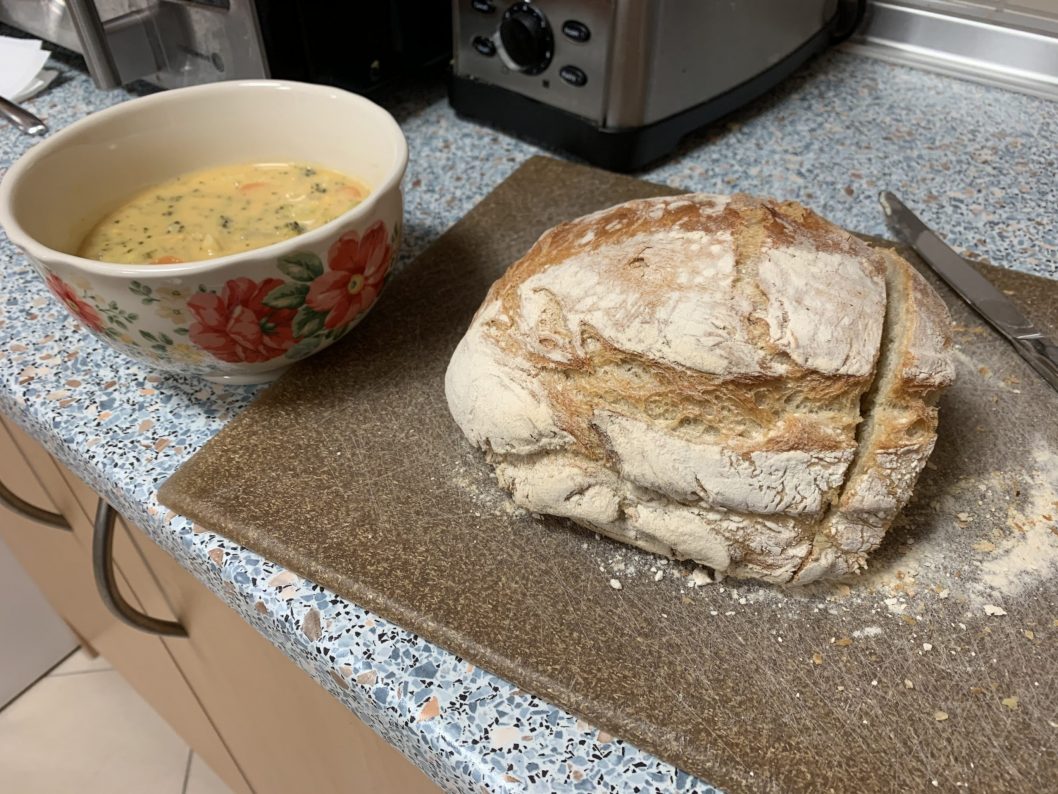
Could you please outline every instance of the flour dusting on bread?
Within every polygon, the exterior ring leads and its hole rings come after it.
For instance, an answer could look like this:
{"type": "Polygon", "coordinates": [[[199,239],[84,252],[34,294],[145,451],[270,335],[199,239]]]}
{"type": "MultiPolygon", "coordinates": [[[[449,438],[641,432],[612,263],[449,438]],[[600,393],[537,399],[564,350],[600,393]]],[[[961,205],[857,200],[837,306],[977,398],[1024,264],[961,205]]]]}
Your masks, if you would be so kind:
{"type": "Polygon", "coordinates": [[[935,439],[937,395],[952,379],[946,309],[916,272],[895,254],[874,249],[795,203],[696,194],[632,201],[550,229],[494,286],[453,355],[445,380],[450,411],[469,440],[487,454],[500,482],[525,509],[566,517],[618,540],[675,558],[695,560],[723,574],[783,582],[806,582],[859,570],[909,496],[935,439]]]}

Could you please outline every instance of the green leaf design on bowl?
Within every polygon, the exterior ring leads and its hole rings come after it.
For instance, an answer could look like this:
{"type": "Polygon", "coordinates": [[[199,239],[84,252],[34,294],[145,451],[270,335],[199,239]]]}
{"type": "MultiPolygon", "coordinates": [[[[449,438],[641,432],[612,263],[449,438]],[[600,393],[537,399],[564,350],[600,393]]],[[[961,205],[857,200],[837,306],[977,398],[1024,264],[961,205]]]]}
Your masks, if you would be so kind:
{"type": "Polygon", "coordinates": [[[278,264],[280,271],[293,280],[301,282],[310,282],[324,273],[323,263],[317,255],[311,252],[296,252],[280,258],[278,264]]]}

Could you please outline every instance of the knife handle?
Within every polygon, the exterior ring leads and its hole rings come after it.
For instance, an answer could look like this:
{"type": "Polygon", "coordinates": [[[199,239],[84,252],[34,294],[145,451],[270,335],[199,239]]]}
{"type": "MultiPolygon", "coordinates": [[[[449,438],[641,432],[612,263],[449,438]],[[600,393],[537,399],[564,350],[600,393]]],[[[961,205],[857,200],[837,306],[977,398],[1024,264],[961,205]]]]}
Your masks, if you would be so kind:
{"type": "Polygon", "coordinates": [[[1014,339],[1026,362],[1058,392],[1058,347],[1041,337],[1023,337],[1014,339]]]}

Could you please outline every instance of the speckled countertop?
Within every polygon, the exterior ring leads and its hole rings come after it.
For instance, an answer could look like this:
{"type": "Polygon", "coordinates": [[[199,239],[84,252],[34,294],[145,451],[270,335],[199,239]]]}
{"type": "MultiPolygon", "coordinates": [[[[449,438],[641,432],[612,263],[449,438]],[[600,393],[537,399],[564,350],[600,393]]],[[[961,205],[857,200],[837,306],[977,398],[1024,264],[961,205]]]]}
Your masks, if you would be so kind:
{"type": "MultiPolygon", "coordinates": [[[[156,501],[157,486],[254,397],[255,387],[225,387],[153,372],[126,359],[79,329],[6,237],[0,244],[0,409],[19,423],[338,698],[448,790],[710,791],[710,787],[307,581],[163,509],[156,501]],[[307,615],[323,629],[302,631],[307,615]]],[[[644,175],[651,180],[708,192],[745,191],[801,200],[832,220],[863,233],[885,233],[875,196],[881,188],[891,188],[955,244],[991,261],[1042,275],[1058,276],[1058,183],[1055,179],[1058,104],[835,52],[818,60],[779,90],[708,133],[686,143],[676,157],[644,175]]],[[[398,268],[409,261],[537,149],[454,118],[440,85],[427,85],[398,96],[388,104],[407,135],[412,157],[406,179],[406,232],[398,268]]],[[[63,81],[27,105],[55,129],[129,96],[123,92],[100,92],[67,61],[59,61],[63,81]]],[[[0,170],[6,167],[33,143],[10,128],[0,126],[0,170]]]]}

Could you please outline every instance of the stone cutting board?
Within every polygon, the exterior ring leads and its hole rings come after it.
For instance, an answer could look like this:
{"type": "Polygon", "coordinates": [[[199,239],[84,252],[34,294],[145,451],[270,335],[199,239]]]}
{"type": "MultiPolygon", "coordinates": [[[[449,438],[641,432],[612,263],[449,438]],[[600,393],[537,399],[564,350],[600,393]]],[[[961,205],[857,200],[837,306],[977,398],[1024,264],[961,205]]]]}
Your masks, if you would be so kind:
{"type": "MultiPolygon", "coordinates": [[[[909,790],[1044,791],[1058,785],[1058,595],[1054,564],[1058,559],[1058,397],[946,289],[940,289],[955,317],[959,382],[942,399],[940,440],[913,501],[864,576],[840,584],[795,591],[730,581],[694,587],[686,565],[667,564],[559,521],[520,512],[497,488],[481,455],[470,448],[448,414],[442,384],[447,361],[490,284],[550,225],[620,201],[678,191],[547,158],[532,158],[394,279],[378,307],[345,342],[292,368],[165,483],[158,496],[165,505],[715,785],[738,790],[888,791],[909,790]]],[[[1058,334],[1058,282],[982,265],[1045,330],[1058,334]]]]}

